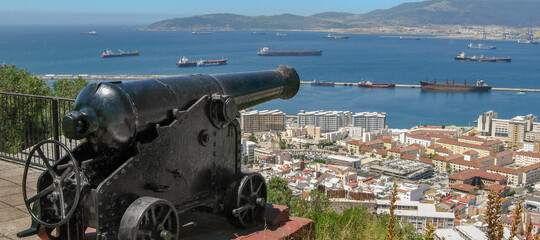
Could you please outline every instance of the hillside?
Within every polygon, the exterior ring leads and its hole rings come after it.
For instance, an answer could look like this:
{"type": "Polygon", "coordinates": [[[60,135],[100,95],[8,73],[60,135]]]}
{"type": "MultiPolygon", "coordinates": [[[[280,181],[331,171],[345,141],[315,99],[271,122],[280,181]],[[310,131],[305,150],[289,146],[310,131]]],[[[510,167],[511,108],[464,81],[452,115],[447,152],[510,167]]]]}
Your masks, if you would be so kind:
{"type": "Polygon", "coordinates": [[[411,26],[422,26],[431,24],[442,25],[497,25],[513,27],[540,27],[540,1],[535,0],[428,0],[421,2],[404,3],[389,9],[376,10],[363,14],[357,14],[342,12],[332,12],[320,13],[305,17],[291,14],[286,14],[270,16],[246,16],[231,14],[212,14],[170,19],[157,22],[143,28],[143,30],[278,30],[310,30],[339,28],[343,29],[352,28],[390,25],[411,26]]]}

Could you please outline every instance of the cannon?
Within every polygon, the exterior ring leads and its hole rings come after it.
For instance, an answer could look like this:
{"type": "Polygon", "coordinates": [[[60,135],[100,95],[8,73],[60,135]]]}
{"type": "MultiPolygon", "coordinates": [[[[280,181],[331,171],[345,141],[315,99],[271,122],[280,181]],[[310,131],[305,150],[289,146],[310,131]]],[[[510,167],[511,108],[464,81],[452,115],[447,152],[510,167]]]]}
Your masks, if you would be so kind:
{"type": "Polygon", "coordinates": [[[45,140],[37,144],[30,152],[23,174],[23,200],[33,220],[30,229],[18,233],[19,237],[34,235],[46,235],[51,239],[84,239],[87,228],[95,229],[95,239],[178,239],[180,230],[179,214],[198,208],[211,209],[213,213],[222,214],[234,226],[245,228],[256,226],[263,222],[267,193],[265,179],[258,173],[245,172],[241,170],[241,129],[238,121],[239,111],[273,99],[289,99],[297,93],[300,83],[298,75],[291,66],[281,65],[273,70],[239,73],[205,75],[197,74],[166,78],[140,80],[93,83],[83,89],[74,102],[73,111],[62,117],[62,130],[66,138],[81,141],[72,151],[61,143],[53,140],[45,140]],[[27,191],[27,179],[30,160],[35,156],[42,159],[47,167],[38,179],[35,193],[27,191]],[[50,143],[66,154],[50,164],[44,147],[50,143]]]}

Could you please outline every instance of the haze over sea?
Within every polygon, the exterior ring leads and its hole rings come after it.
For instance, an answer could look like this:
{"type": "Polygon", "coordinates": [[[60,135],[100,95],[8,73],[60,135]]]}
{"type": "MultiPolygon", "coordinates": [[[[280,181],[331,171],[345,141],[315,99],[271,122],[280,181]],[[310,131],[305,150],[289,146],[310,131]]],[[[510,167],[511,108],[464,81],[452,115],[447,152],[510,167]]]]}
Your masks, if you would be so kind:
{"type": "MultiPolygon", "coordinates": [[[[264,31],[266,35],[253,35],[245,31],[215,32],[210,35],[194,35],[185,31],[138,31],[135,26],[15,26],[0,26],[0,62],[17,65],[36,75],[53,74],[128,74],[168,74],[172,75],[198,73],[207,74],[252,71],[273,69],[280,64],[288,64],[295,68],[303,81],[317,80],[355,83],[368,80],[376,83],[419,84],[420,80],[454,80],[458,83],[473,82],[479,77],[495,88],[540,88],[540,45],[529,45],[506,41],[453,40],[447,39],[425,38],[418,40],[401,40],[397,37],[386,35],[363,35],[349,34],[350,39],[325,39],[326,32],[286,32],[288,36],[277,36],[275,31],[264,31]],[[323,56],[297,57],[260,57],[255,54],[263,45],[273,50],[323,50],[323,56]],[[182,55],[194,60],[229,58],[228,65],[200,68],[178,68],[174,65],[182,55]],[[484,55],[490,57],[512,57],[512,63],[455,62],[453,57],[463,50],[469,55],[484,55]],[[130,51],[141,50],[141,56],[103,59],[99,56],[105,49],[130,51]],[[478,50],[466,49],[470,42],[496,46],[497,50],[478,50]],[[79,34],[96,29],[98,34],[94,36],[79,34]]],[[[500,118],[511,118],[517,115],[535,114],[540,115],[540,93],[528,93],[519,96],[514,92],[461,93],[427,92],[411,88],[379,89],[362,89],[355,86],[340,86],[330,87],[302,85],[297,95],[291,100],[278,100],[259,105],[255,109],[279,109],[288,114],[297,114],[299,110],[346,110],[354,112],[374,111],[387,113],[387,124],[392,128],[407,128],[418,125],[451,125],[471,126],[480,113],[490,110],[498,112],[500,118]]]]}

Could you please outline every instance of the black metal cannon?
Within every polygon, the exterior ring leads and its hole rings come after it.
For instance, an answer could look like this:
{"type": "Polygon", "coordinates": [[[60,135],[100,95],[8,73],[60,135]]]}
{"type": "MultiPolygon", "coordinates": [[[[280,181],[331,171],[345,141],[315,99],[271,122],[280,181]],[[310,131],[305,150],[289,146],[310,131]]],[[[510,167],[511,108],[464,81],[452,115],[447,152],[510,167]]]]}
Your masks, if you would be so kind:
{"type": "Polygon", "coordinates": [[[47,234],[50,238],[65,239],[83,239],[86,228],[95,228],[97,239],[178,239],[180,228],[179,213],[199,207],[209,207],[225,216],[234,225],[246,228],[260,224],[263,220],[267,196],[265,179],[259,174],[241,172],[241,138],[238,111],[276,98],[289,99],[297,93],[300,83],[298,75],[294,69],[284,64],[273,70],[230,74],[203,75],[199,74],[167,78],[123,82],[93,83],[82,90],[74,104],[74,110],[62,118],[62,126],[65,137],[83,141],[72,151],[57,141],[46,140],[33,147],[25,167],[23,178],[23,197],[32,219],[31,229],[18,233],[19,237],[35,234],[47,234]],[[37,181],[37,194],[28,195],[26,188],[30,159],[35,155],[43,159],[47,168],[37,181]],[[42,147],[47,144],[57,144],[67,153],[53,164],[49,164],[42,147]]]}

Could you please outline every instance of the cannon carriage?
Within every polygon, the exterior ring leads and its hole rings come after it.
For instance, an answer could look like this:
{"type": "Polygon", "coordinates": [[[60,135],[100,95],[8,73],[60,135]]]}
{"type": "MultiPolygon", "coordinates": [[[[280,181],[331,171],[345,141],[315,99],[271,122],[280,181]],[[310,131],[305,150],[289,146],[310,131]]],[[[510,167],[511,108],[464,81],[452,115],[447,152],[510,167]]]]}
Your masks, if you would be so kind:
{"type": "Polygon", "coordinates": [[[81,91],[74,104],[74,110],[62,118],[62,126],[65,137],[83,142],[71,151],[59,142],[48,140],[42,141],[32,149],[23,174],[23,199],[32,218],[32,225],[28,230],[18,233],[19,238],[36,234],[58,239],[84,239],[86,228],[95,228],[96,239],[178,239],[180,228],[179,213],[204,206],[224,215],[232,225],[247,228],[263,223],[267,195],[265,181],[261,174],[241,172],[241,129],[238,121],[239,111],[276,98],[287,99],[293,97],[299,89],[299,77],[295,70],[289,66],[281,65],[274,70],[228,74],[202,75],[198,74],[168,78],[121,82],[95,83],[89,85],[81,91]],[[37,181],[37,193],[27,191],[27,176],[30,160],[34,155],[43,159],[47,168],[37,181]],[[63,149],[67,154],[52,164],[48,163],[43,148],[50,144],[63,149]]]}

